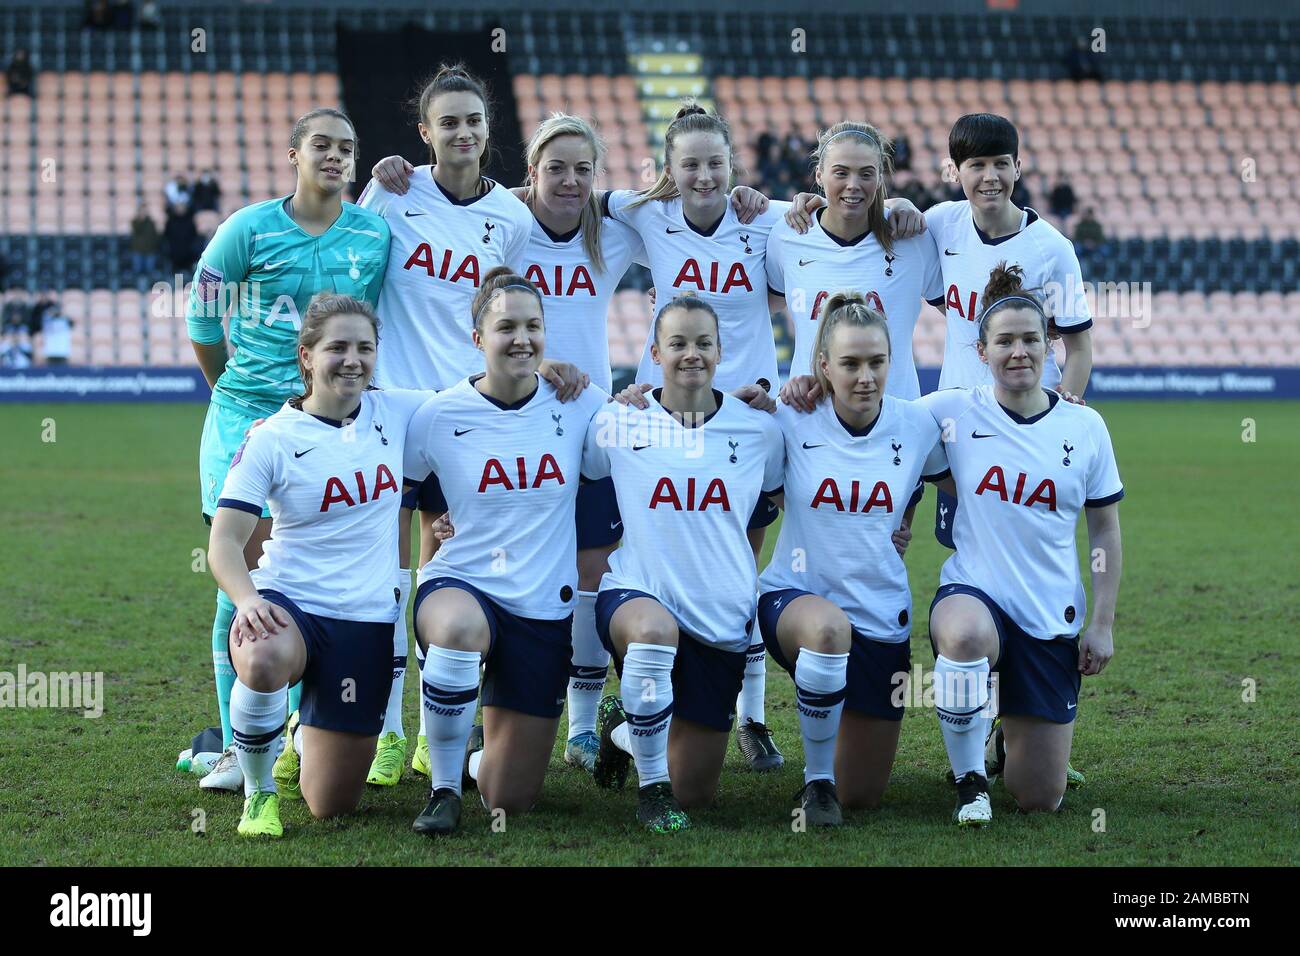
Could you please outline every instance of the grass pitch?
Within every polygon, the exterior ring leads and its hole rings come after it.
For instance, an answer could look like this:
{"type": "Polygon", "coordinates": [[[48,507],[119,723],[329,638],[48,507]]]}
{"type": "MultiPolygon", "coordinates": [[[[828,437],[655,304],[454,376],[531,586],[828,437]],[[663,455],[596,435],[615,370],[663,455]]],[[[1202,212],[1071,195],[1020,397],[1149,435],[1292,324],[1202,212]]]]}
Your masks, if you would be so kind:
{"type": "MultiPolygon", "coordinates": [[[[409,831],[426,790],[409,772],[395,789],[370,789],[356,818],[315,823],[300,802],[284,805],[285,839],[257,844],[236,837],[240,798],[205,792],[172,765],[196,729],[216,722],[209,650],[215,584],[194,566],[206,539],[196,484],[201,405],[5,405],[0,416],[0,484],[5,542],[0,559],[0,671],[103,671],[105,703],[99,720],[58,709],[0,709],[0,865],[842,864],[1221,865],[1292,864],[1300,853],[1296,719],[1300,704],[1300,573],[1293,502],[1300,451],[1300,406],[1293,402],[1103,404],[1128,496],[1120,507],[1126,564],[1115,629],[1116,656],[1102,677],[1084,679],[1072,761],[1089,779],[1056,816],[1020,816],[1001,784],[994,787],[995,825],[981,832],[959,831],[948,821],[953,798],[936,718],[928,709],[908,709],[893,778],[880,811],[850,814],[844,829],[831,833],[791,831],[792,797],[801,784],[801,753],[791,679],[769,661],[767,717],[788,760],[782,772],[761,777],[743,773],[733,743],[715,809],[692,813],[695,830],[674,836],[650,836],[634,822],[634,791],[607,795],[561,761],[559,743],[539,807],[497,831],[471,796],[459,834],[434,843],[409,831]],[[1243,440],[1244,418],[1254,420],[1254,441],[1243,440]]],[[[913,661],[930,668],[926,613],[944,554],[929,532],[934,498],[928,493],[908,558],[915,604],[913,661]]],[[[406,724],[414,742],[416,683],[408,678],[406,724]]]]}

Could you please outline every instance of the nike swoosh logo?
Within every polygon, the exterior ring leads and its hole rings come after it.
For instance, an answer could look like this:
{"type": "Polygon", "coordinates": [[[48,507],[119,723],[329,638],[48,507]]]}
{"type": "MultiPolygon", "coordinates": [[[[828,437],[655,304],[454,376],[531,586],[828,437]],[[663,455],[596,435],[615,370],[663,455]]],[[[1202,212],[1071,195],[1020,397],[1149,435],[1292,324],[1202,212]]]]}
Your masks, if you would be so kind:
{"type": "Polygon", "coordinates": [[[632,449],[634,451],[638,451],[643,450],[652,446],[648,445],[636,446],[634,445],[632,449]]]}
{"type": "Polygon", "coordinates": [[[685,231],[681,229],[666,228],[667,234],[677,234],[685,231]]]}
{"type": "Polygon", "coordinates": [[[1067,705],[1067,709],[1072,709],[1070,710],[1076,709],[1077,705],[1076,703],[1071,703],[1067,705]]]}
{"type": "Polygon", "coordinates": [[[961,254],[958,252],[954,252],[950,250],[945,249],[945,255],[950,256],[955,256],[961,254]]]}
{"type": "Polygon", "coordinates": [[[809,449],[818,447],[822,447],[825,443],[810,444],[805,442],[801,445],[805,449],[809,449]]]}
{"type": "Polygon", "coordinates": [[[407,209],[404,213],[405,216],[409,218],[411,217],[427,215],[427,212],[415,212],[407,209]]]}
{"type": "Polygon", "coordinates": [[[971,437],[974,439],[978,439],[992,437],[997,437],[996,433],[988,434],[980,434],[976,431],[972,431],[971,437]]]}
{"type": "Polygon", "coordinates": [[[295,452],[295,458],[300,458],[314,449],[314,447],[305,451],[295,452]]]}
{"type": "Polygon", "coordinates": [[[454,436],[459,437],[471,431],[475,430],[475,428],[471,428],[462,430],[458,429],[454,430],[454,436]]]}
{"type": "Polygon", "coordinates": [[[277,269],[294,261],[293,257],[277,262],[268,262],[262,267],[266,270],[272,270],[277,269]]]}
{"type": "Polygon", "coordinates": [[[610,530],[615,530],[622,525],[622,521],[618,521],[610,524],[610,530]]]}
{"type": "Polygon", "coordinates": [[[798,263],[800,267],[803,267],[814,262],[819,261],[812,259],[799,259],[798,263]]]}

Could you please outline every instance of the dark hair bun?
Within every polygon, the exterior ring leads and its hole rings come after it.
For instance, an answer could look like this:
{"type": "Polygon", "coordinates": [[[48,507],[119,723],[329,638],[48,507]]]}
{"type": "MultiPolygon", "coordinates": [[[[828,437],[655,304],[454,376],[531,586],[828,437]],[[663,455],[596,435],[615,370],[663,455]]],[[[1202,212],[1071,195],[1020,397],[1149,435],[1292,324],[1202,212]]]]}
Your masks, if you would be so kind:
{"type": "Polygon", "coordinates": [[[689,100],[680,107],[675,114],[674,119],[680,119],[686,116],[697,114],[704,115],[708,115],[707,110],[702,106],[693,100],[689,100]]]}
{"type": "Polygon", "coordinates": [[[991,273],[983,294],[983,302],[991,303],[1007,296],[1020,294],[1023,290],[1024,280],[1024,271],[1019,265],[1009,265],[1004,261],[998,264],[991,273]]]}

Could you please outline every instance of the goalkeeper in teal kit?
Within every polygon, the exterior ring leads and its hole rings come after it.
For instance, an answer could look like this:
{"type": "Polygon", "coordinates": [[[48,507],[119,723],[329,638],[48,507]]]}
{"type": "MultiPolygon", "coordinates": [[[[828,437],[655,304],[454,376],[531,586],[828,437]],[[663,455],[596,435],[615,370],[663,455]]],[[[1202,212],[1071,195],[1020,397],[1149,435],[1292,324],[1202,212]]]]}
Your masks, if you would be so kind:
{"type": "MultiPolygon", "coordinates": [[[[253,421],[272,415],[303,388],[296,357],[300,319],[316,292],[337,292],[377,304],[387,263],[390,232],[384,218],[341,199],[355,169],[356,135],[350,119],[338,109],[316,109],[299,119],[292,130],[288,158],[298,177],[294,194],[254,204],[237,211],[219,227],[200,259],[185,309],[188,333],[212,394],[202,433],[199,464],[202,512],[209,524],[232,461],[253,421]],[[222,323],[229,314],[229,349],[222,323]]],[[[226,642],[235,607],[219,589],[211,644],[224,751],[199,785],[206,789],[242,790],[243,779],[232,749],[229,702],[235,678],[226,642]]],[[[270,514],[265,512],[245,552],[251,570],[270,531],[270,514]]],[[[296,687],[290,698],[290,712],[297,707],[296,687]]]]}

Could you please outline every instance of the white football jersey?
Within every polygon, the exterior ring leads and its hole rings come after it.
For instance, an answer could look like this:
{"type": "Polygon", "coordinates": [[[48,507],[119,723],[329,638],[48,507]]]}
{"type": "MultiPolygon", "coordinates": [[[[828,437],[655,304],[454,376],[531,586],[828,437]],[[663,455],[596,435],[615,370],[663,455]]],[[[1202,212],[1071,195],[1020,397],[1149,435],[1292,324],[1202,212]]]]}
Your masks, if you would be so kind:
{"type": "Polygon", "coordinates": [[[947,471],[938,426],[926,407],[885,395],[878,418],[863,435],[851,432],[836,414],[832,401],[823,401],[807,415],[781,403],[775,415],[783,433],[785,450],[784,517],[771,560],[760,577],[761,592],[797,587],[827,599],[845,612],[855,630],[878,641],[901,642],[909,639],[912,610],[907,570],[891,541],[921,477],[937,477],[947,471]]]}
{"type": "Polygon", "coordinates": [[[609,303],[623,276],[633,261],[646,262],[644,247],[638,234],[629,226],[607,217],[601,221],[600,240],[605,266],[604,272],[599,272],[588,258],[581,228],[568,236],[557,236],[535,219],[524,256],[525,264],[522,274],[536,285],[543,296],[547,358],[572,363],[590,376],[592,382],[607,392],[613,387],[609,356],[607,317],[609,303]]]}
{"type": "Polygon", "coordinates": [[[959,504],[952,532],[956,551],[942,566],[941,584],[961,583],[982,589],[1031,636],[1044,639],[1078,634],[1086,619],[1085,595],[1076,548],[1076,522],[1083,507],[1101,507],[1120,500],[1124,493],[1108,432],[1101,416],[1092,408],[1071,404],[1049,392],[1050,409],[1028,420],[1005,410],[996,399],[991,385],[937,391],[920,399],[943,431],[944,448],[957,490],[959,504]]]}
{"type": "MultiPolygon", "coordinates": [[[[938,248],[943,274],[943,295],[947,322],[945,350],[938,388],[971,387],[992,383],[991,373],[975,351],[978,337],[977,320],[983,308],[983,293],[993,269],[1001,262],[1020,266],[1025,272],[1024,287],[1042,289],[1047,298],[1048,311],[1062,331],[1074,333],[1090,329],[1092,322],[1079,264],[1072,243],[1032,209],[1025,208],[1021,230],[1004,238],[990,239],[975,224],[969,201],[939,203],[925,211],[928,230],[938,248]]],[[[1060,382],[1060,371],[1054,352],[1049,350],[1043,371],[1043,385],[1050,389],[1060,382]]]]}
{"type": "MultiPolygon", "coordinates": [[[[768,210],[747,225],[740,222],[729,200],[724,215],[711,233],[701,233],[684,218],[681,198],[648,202],[632,208],[637,192],[616,189],[606,194],[609,215],[634,227],[644,242],[656,291],[656,310],[661,310],[674,296],[692,292],[710,305],[718,315],[722,359],[716,371],[714,386],[725,393],[765,378],[773,395],[778,387],[776,352],[768,306],[764,264],[768,233],[780,221],[790,203],[771,201],[768,210]]],[[[639,383],[662,384],[662,369],[651,360],[649,335],[636,376],[639,383]]]]}
{"type": "Polygon", "coordinates": [[[466,200],[456,200],[432,178],[432,166],[417,166],[406,194],[398,196],[371,180],[357,204],[384,216],[391,230],[388,265],[377,309],[381,321],[379,357],[374,381],[383,387],[444,389],[469,375],[483,370],[483,355],[472,344],[471,304],[484,276],[494,267],[505,265],[519,273],[534,219],[529,209],[504,187],[488,179],[489,191],[466,200]]]}
{"type": "Polygon", "coordinates": [[[332,422],[285,405],[251,433],[233,460],[217,504],[261,515],[264,503],[270,510],[273,531],[251,576],[256,587],[281,591],[306,612],[336,619],[390,623],[397,619],[398,607],[392,583],[398,570],[398,519],[402,490],[404,450],[409,422],[431,392],[395,389],[363,391],[358,414],[351,423],[332,422]]]}
{"type": "Polygon", "coordinates": [[[850,244],[824,230],[819,209],[808,232],[801,235],[781,221],[769,235],[766,260],[767,282],[773,292],[784,295],[795,330],[795,349],[790,376],[812,374],[812,355],[822,304],[833,293],[849,288],[861,292],[869,304],[884,314],[889,328],[892,354],[886,394],[912,400],[921,394],[912,349],[913,334],[923,301],[941,296],[943,288],[938,253],[932,238],[925,234],[893,243],[893,252],[888,254],[871,232],[850,244]]]}
{"type": "Polygon", "coordinates": [[[568,403],[560,403],[553,387],[538,375],[539,388],[519,407],[505,408],[477,390],[469,378],[429,399],[411,422],[403,476],[409,481],[421,481],[432,471],[438,477],[455,533],[418,572],[419,584],[440,576],[455,577],[475,586],[513,614],[532,619],[559,620],[570,614],[576,603],[577,573],[575,508],[588,422],[609,397],[603,391],[589,387],[568,403]]]}
{"type": "Polygon", "coordinates": [[[611,403],[599,411],[589,426],[584,473],[593,480],[612,475],[624,530],[623,545],[610,556],[610,570],[602,578],[599,590],[634,589],[651,594],[673,614],[682,629],[702,641],[728,651],[744,651],[751,643],[745,629],[756,612],[756,566],[745,532],[761,493],[779,491],[782,480],[783,445],[780,430],[770,414],[752,409],[739,400],[715,391],[721,405],[711,418],[693,428],[685,428],[665,410],[653,392],[646,410],[611,403]]]}

